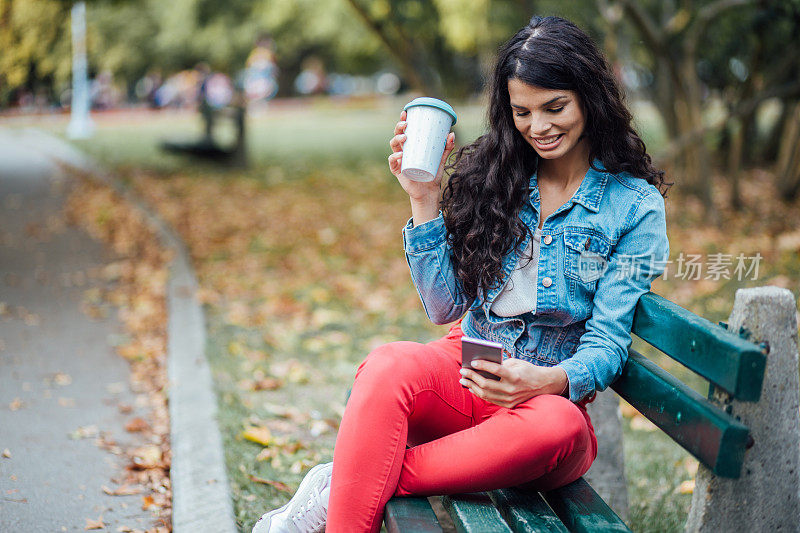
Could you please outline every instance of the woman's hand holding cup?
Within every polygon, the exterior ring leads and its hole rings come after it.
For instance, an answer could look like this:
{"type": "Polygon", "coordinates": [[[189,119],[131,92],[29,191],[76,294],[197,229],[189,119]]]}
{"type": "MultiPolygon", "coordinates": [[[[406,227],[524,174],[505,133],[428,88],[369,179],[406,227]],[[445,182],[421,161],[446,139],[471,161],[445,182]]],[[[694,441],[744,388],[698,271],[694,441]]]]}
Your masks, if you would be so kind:
{"type": "Polygon", "coordinates": [[[410,179],[402,173],[403,146],[407,138],[405,131],[407,127],[407,113],[404,109],[400,116],[400,121],[396,124],[393,137],[389,143],[393,153],[388,157],[390,170],[397,178],[401,185],[412,199],[423,199],[434,193],[438,197],[445,164],[455,145],[455,134],[452,132],[448,134],[443,154],[434,180],[425,182],[410,179]]]}
{"type": "Polygon", "coordinates": [[[400,116],[400,120],[395,126],[394,135],[389,143],[393,153],[388,158],[390,170],[410,197],[414,224],[419,225],[438,216],[440,188],[445,165],[448,158],[455,146],[455,135],[452,131],[447,135],[444,150],[436,175],[432,181],[416,181],[405,176],[402,171],[403,148],[407,138],[405,133],[407,126],[407,113],[404,109],[400,116]]]}

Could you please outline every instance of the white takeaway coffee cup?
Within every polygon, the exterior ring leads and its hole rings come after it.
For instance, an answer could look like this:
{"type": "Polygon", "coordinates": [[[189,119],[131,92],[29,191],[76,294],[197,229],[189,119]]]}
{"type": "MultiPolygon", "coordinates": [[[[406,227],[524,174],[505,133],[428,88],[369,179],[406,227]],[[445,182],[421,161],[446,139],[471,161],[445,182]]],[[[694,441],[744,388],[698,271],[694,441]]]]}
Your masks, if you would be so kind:
{"type": "Polygon", "coordinates": [[[429,182],[434,180],[440,164],[445,147],[448,134],[452,126],[456,123],[457,117],[455,112],[451,106],[442,100],[428,97],[419,97],[408,103],[404,108],[407,113],[405,134],[407,138],[403,146],[401,173],[407,178],[419,182],[429,182]]]}

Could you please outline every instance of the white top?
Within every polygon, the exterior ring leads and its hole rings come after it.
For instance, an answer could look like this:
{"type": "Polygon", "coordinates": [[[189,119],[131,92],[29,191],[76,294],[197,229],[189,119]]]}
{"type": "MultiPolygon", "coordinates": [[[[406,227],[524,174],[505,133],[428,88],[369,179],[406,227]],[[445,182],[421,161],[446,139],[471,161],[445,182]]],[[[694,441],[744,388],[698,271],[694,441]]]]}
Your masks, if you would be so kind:
{"type": "Polygon", "coordinates": [[[537,227],[534,232],[533,237],[530,241],[520,257],[517,267],[511,274],[505,285],[491,305],[491,311],[500,317],[510,317],[519,315],[529,312],[535,313],[537,308],[537,298],[538,264],[541,236],[541,229],[537,227]]]}

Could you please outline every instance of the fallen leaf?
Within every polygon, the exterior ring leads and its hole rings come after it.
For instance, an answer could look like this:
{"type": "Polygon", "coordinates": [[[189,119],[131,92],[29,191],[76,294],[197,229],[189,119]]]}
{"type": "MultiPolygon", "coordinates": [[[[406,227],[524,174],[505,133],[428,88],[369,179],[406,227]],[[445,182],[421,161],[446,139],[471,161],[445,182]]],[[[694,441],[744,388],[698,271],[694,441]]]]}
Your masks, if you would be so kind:
{"type": "Polygon", "coordinates": [[[228,352],[232,355],[236,356],[240,355],[244,352],[244,348],[241,342],[235,341],[231,341],[228,345],[228,352]]]}
{"type": "Polygon", "coordinates": [[[162,450],[157,446],[153,445],[149,445],[133,449],[129,453],[131,456],[134,467],[140,469],[149,469],[162,467],[162,450]]]}
{"type": "Polygon", "coordinates": [[[310,466],[314,466],[318,462],[308,458],[296,461],[289,468],[290,472],[297,475],[310,466]]]}
{"type": "Polygon", "coordinates": [[[265,378],[254,380],[246,379],[239,382],[239,387],[245,390],[255,391],[270,390],[275,390],[283,386],[283,382],[278,379],[270,377],[265,377],[265,378]]]}
{"type": "Polygon", "coordinates": [[[620,410],[623,417],[628,418],[632,418],[639,413],[632,405],[624,401],[620,401],[620,410]]]}
{"type": "Polygon", "coordinates": [[[72,384],[72,377],[68,374],[59,372],[55,374],[53,380],[57,385],[62,386],[67,386],[72,384]]]}
{"type": "Polygon", "coordinates": [[[7,458],[11,458],[11,453],[9,449],[7,448],[5,448],[2,453],[2,457],[7,458]]]}
{"type": "Polygon", "coordinates": [[[92,438],[97,436],[99,432],[97,425],[91,425],[89,426],[84,426],[80,427],[76,430],[69,434],[70,438],[74,440],[82,439],[87,438],[92,438]]]}
{"type": "Polygon", "coordinates": [[[690,479],[692,480],[687,480],[682,482],[676,490],[681,494],[693,494],[695,486],[695,479],[690,479]]]}
{"type": "Polygon", "coordinates": [[[285,378],[291,383],[299,384],[308,383],[310,379],[309,367],[303,363],[295,359],[291,359],[284,361],[280,361],[273,364],[270,369],[271,374],[279,378],[285,378]]]}
{"type": "Polygon", "coordinates": [[[23,407],[24,403],[21,399],[17,397],[12,400],[9,405],[9,409],[12,411],[16,411],[23,407]]]}
{"type": "Polygon", "coordinates": [[[694,477],[696,475],[699,465],[698,461],[692,457],[688,457],[683,461],[683,465],[686,469],[689,474],[694,477]]]}
{"type": "Polygon", "coordinates": [[[24,317],[24,321],[26,325],[31,326],[36,326],[40,325],[40,316],[34,313],[27,313],[24,317]]]}
{"type": "Polygon", "coordinates": [[[288,419],[297,424],[306,424],[310,418],[308,414],[293,406],[286,406],[278,404],[265,403],[264,408],[272,414],[288,419]]]}
{"type": "Polygon", "coordinates": [[[68,408],[75,407],[76,403],[75,399],[73,398],[63,397],[59,397],[58,400],[58,404],[62,407],[68,408]]]}
{"type": "Polygon", "coordinates": [[[270,460],[274,458],[278,455],[279,451],[275,448],[263,448],[256,457],[256,461],[261,461],[270,460]]]}
{"type": "Polygon", "coordinates": [[[293,492],[289,486],[282,482],[270,480],[258,477],[252,474],[248,474],[248,478],[253,482],[265,484],[273,487],[280,491],[284,491],[289,493],[293,492]]]}
{"type": "Polygon", "coordinates": [[[154,501],[154,499],[152,495],[147,495],[149,496],[143,496],[142,499],[142,510],[147,510],[151,507],[157,507],[157,506],[154,501]]]}
{"type": "Polygon", "coordinates": [[[127,496],[131,495],[140,494],[144,490],[140,487],[131,487],[126,484],[113,490],[104,485],[102,488],[103,492],[109,495],[116,496],[127,496]]]}
{"type": "Polygon", "coordinates": [[[137,417],[132,419],[126,424],[125,429],[129,432],[141,432],[146,430],[150,427],[148,423],[143,418],[137,417]]]}
{"type": "Polygon", "coordinates": [[[88,518],[86,519],[86,523],[85,530],[89,530],[104,529],[106,526],[103,521],[102,516],[96,520],[88,518]]]}
{"type": "Polygon", "coordinates": [[[273,441],[271,432],[267,427],[261,426],[251,426],[242,431],[242,437],[248,440],[268,447],[273,441]]]}
{"type": "Polygon", "coordinates": [[[272,431],[276,431],[280,433],[292,433],[298,431],[299,425],[290,421],[281,419],[270,419],[265,421],[266,426],[270,428],[272,431]]]}
{"type": "Polygon", "coordinates": [[[643,431],[650,432],[657,431],[658,427],[649,420],[642,415],[636,415],[631,419],[630,424],[631,429],[638,431],[643,431]]]}
{"type": "Polygon", "coordinates": [[[327,421],[323,420],[316,420],[311,422],[309,430],[312,436],[317,437],[322,434],[328,432],[331,428],[327,421]]]}

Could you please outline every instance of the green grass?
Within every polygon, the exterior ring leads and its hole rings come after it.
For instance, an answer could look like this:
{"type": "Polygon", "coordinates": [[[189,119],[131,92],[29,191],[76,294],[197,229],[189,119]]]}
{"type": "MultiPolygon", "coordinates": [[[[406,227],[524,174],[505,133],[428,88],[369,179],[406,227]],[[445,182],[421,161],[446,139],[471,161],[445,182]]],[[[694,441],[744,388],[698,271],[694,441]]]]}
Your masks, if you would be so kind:
{"type": "MultiPolygon", "coordinates": [[[[277,165],[289,171],[303,172],[319,166],[332,164],[351,165],[356,172],[364,161],[384,160],[391,152],[388,142],[405,100],[389,99],[356,104],[325,100],[310,100],[304,105],[294,102],[277,103],[249,114],[247,124],[248,152],[252,173],[259,173],[277,165]]],[[[155,113],[146,111],[102,114],[95,115],[96,132],[91,139],[75,141],[75,145],[110,167],[142,167],[162,172],[215,169],[215,165],[197,163],[188,158],[166,153],[158,147],[161,141],[168,140],[190,141],[200,136],[202,124],[198,114],[188,110],[155,113]]],[[[459,117],[456,129],[459,144],[470,142],[483,132],[484,110],[473,104],[456,105],[459,117]]],[[[61,136],[65,135],[67,119],[63,116],[60,120],[32,121],[35,125],[61,136]]],[[[220,120],[216,131],[222,144],[228,144],[234,137],[230,121],[220,120]]]]}
{"type": "Polygon", "coordinates": [[[679,494],[677,489],[682,482],[691,478],[682,462],[691,456],[661,431],[639,431],[631,429],[629,420],[625,420],[623,426],[624,436],[625,469],[628,482],[629,514],[627,521],[633,531],[640,533],[677,533],[683,530],[691,503],[692,494],[679,494]]]}

